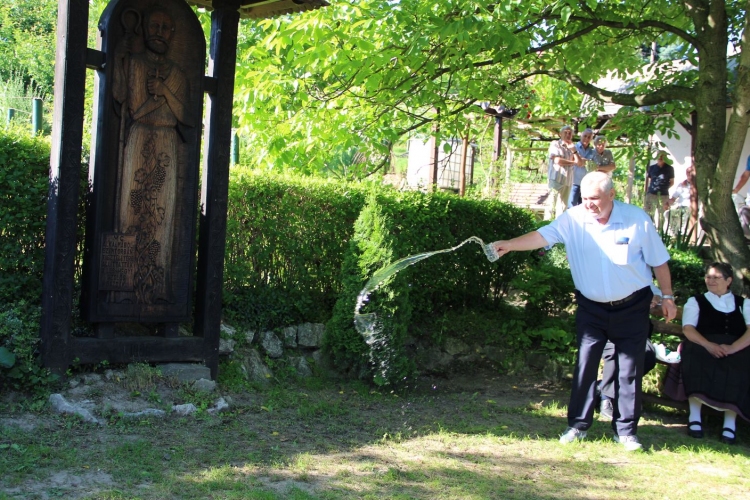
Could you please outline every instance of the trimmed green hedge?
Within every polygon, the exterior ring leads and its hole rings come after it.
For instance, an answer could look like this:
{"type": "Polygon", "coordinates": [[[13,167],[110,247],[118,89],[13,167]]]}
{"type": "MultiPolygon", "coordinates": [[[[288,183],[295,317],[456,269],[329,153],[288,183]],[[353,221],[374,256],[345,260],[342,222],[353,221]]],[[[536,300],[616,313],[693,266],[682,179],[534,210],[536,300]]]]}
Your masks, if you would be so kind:
{"type": "Polygon", "coordinates": [[[11,128],[0,131],[0,229],[0,301],[9,302],[23,299],[38,304],[41,299],[41,281],[44,263],[44,245],[46,218],[46,201],[49,183],[49,166],[50,150],[48,142],[42,138],[32,137],[27,133],[11,128]]]}
{"type": "Polygon", "coordinates": [[[291,179],[275,176],[234,174],[229,189],[224,298],[225,314],[231,319],[259,329],[267,329],[303,322],[323,322],[328,319],[340,289],[339,278],[344,251],[365,198],[364,189],[344,184],[306,179],[291,179]]]}
{"type": "MultiPolygon", "coordinates": [[[[233,172],[229,192],[224,297],[225,313],[229,320],[259,329],[271,329],[301,322],[328,322],[326,345],[341,370],[387,383],[408,375],[413,368],[404,347],[408,333],[439,345],[441,333],[413,327],[460,311],[479,311],[495,308],[518,274],[528,267],[529,252],[512,253],[490,264],[477,244],[469,243],[455,252],[436,255],[404,270],[374,293],[364,312],[380,312],[384,327],[383,350],[370,351],[353,326],[354,300],[374,271],[405,256],[453,247],[473,235],[487,242],[519,235],[535,227],[530,213],[497,201],[475,200],[442,193],[400,192],[380,186],[233,172]]],[[[5,348],[0,367],[10,364],[11,353],[17,369],[32,369],[36,345],[44,258],[44,239],[50,150],[46,140],[11,129],[0,130],[0,306],[0,347],[5,348]]],[[[689,289],[702,287],[701,260],[691,254],[670,263],[676,285],[689,289]]],[[[81,197],[79,237],[83,227],[84,201],[81,197]]],[[[81,193],[85,192],[86,176],[82,169],[81,193]]],[[[554,315],[556,311],[543,308],[538,313],[554,315]]]]}
{"type": "MultiPolygon", "coordinates": [[[[264,328],[273,328],[294,321],[326,321],[341,290],[340,274],[345,252],[369,192],[376,193],[387,217],[393,220],[393,260],[416,253],[452,247],[473,234],[489,241],[534,228],[530,213],[500,202],[471,200],[440,193],[430,195],[419,192],[400,192],[372,185],[347,184],[307,179],[293,179],[270,175],[234,174],[230,184],[225,273],[225,301],[232,311],[259,323],[264,328]]],[[[456,252],[437,256],[418,264],[412,287],[421,291],[411,295],[415,310],[428,313],[436,308],[486,304],[489,289],[495,290],[490,302],[502,294],[525,256],[507,256],[490,271],[480,246],[468,244],[456,252]]]]}

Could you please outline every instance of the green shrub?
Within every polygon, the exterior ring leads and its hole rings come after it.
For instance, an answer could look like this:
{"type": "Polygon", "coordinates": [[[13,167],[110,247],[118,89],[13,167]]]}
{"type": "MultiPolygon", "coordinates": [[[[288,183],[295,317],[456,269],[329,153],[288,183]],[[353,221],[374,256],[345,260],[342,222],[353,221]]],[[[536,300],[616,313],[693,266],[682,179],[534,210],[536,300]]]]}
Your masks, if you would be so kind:
{"type": "Polygon", "coordinates": [[[237,173],[231,178],[229,193],[224,297],[225,311],[229,319],[255,329],[269,329],[301,322],[322,322],[328,319],[340,288],[339,278],[344,252],[353,231],[353,225],[364,202],[364,190],[354,185],[307,179],[292,179],[265,174],[257,175],[237,173]]]}
{"type": "Polygon", "coordinates": [[[670,250],[670,260],[668,263],[672,280],[673,291],[677,301],[682,305],[691,296],[697,293],[705,292],[704,271],[705,262],[692,250],[679,250],[674,248],[670,250]]]}
{"type": "Polygon", "coordinates": [[[356,222],[354,232],[342,270],[343,290],[335,306],[332,319],[328,322],[324,347],[331,353],[339,369],[356,372],[360,377],[372,378],[380,385],[410,376],[414,369],[413,363],[405,354],[404,340],[406,336],[411,315],[407,271],[386,280],[370,298],[368,307],[376,311],[377,317],[371,316],[369,324],[365,326],[367,337],[360,335],[353,323],[353,316],[358,295],[374,272],[398,259],[394,257],[394,248],[397,244],[399,231],[392,218],[388,217],[377,196],[372,194],[356,222]]]}
{"type": "Polygon", "coordinates": [[[45,139],[33,137],[28,133],[15,128],[0,129],[0,199],[2,203],[0,210],[0,301],[7,302],[23,299],[38,304],[41,298],[41,288],[44,260],[44,244],[46,217],[46,204],[49,182],[49,146],[45,139]]]}
{"type": "Polygon", "coordinates": [[[518,291],[520,296],[526,303],[525,308],[531,324],[535,321],[540,322],[546,318],[563,314],[566,309],[572,305],[573,301],[574,284],[563,246],[557,245],[548,251],[542,250],[535,250],[531,252],[530,264],[512,281],[512,288],[518,291]]]}
{"type": "MultiPolygon", "coordinates": [[[[492,264],[488,263],[481,248],[469,243],[454,252],[439,253],[405,269],[380,285],[362,312],[378,314],[375,336],[368,335],[372,348],[357,334],[352,321],[356,298],[370,276],[383,267],[408,256],[450,248],[475,235],[488,242],[522,234],[533,227],[533,219],[529,213],[499,202],[470,200],[443,194],[426,194],[418,192],[378,192],[371,195],[355,226],[355,232],[342,268],[343,289],[326,329],[326,345],[338,366],[365,376],[373,375],[378,383],[396,382],[409,375],[414,368],[406,353],[404,342],[410,325],[450,310],[481,309],[496,305],[527,258],[529,253],[513,253],[492,264]]],[[[412,329],[412,334],[434,335],[426,330],[412,329]]],[[[427,343],[437,340],[427,337],[427,343]]]]}
{"type": "Polygon", "coordinates": [[[22,390],[38,389],[51,379],[48,371],[41,368],[38,357],[41,292],[44,260],[44,245],[46,218],[46,201],[49,183],[49,146],[45,139],[31,136],[28,131],[13,127],[0,129],[0,222],[0,345],[5,361],[0,366],[0,385],[22,390]]]}
{"type": "Polygon", "coordinates": [[[38,355],[39,338],[40,307],[21,300],[16,303],[0,305],[0,348],[5,353],[4,358],[9,362],[0,364],[0,388],[7,386],[13,389],[27,391],[34,391],[41,390],[55,379],[48,370],[41,367],[38,355]]]}
{"type": "MultiPolygon", "coordinates": [[[[21,389],[39,389],[52,379],[48,371],[41,368],[37,354],[39,341],[40,307],[45,256],[44,249],[49,184],[50,148],[46,138],[32,136],[28,130],[14,127],[0,128],[0,208],[0,349],[0,354],[6,360],[14,359],[11,368],[3,368],[7,363],[0,363],[0,383],[21,389]]],[[[80,276],[83,229],[85,222],[85,195],[87,184],[86,163],[81,165],[80,187],[78,237],[75,275],[80,276]]]]}

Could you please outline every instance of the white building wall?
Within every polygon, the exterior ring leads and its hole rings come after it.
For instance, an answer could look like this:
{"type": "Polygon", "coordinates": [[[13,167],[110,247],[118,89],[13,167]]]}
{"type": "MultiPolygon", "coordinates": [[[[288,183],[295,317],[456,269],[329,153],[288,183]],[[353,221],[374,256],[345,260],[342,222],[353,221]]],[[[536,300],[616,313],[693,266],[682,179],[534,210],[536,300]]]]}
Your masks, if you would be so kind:
{"type": "Polygon", "coordinates": [[[431,142],[428,138],[426,141],[416,138],[411,138],[408,143],[407,180],[407,185],[413,188],[421,188],[428,185],[429,181],[430,169],[432,168],[431,155],[431,142]]]}

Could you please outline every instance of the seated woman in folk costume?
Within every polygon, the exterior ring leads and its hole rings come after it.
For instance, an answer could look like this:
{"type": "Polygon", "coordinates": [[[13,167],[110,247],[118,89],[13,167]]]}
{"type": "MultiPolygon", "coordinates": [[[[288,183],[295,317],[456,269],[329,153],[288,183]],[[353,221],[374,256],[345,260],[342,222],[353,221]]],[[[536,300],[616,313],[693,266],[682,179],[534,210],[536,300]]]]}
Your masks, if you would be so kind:
{"type": "Polygon", "coordinates": [[[707,265],[705,279],[708,292],[690,297],[683,310],[683,332],[688,340],[682,345],[682,380],[690,408],[688,435],[695,438],[703,438],[701,409],[704,404],[725,413],[721,441],[731,445],[736,442],[736,415],[750,422],[750,330],[750,301],[734,294],[729,289],[733,279],[733,270],[729,264],[718,262],[707,265]]]}

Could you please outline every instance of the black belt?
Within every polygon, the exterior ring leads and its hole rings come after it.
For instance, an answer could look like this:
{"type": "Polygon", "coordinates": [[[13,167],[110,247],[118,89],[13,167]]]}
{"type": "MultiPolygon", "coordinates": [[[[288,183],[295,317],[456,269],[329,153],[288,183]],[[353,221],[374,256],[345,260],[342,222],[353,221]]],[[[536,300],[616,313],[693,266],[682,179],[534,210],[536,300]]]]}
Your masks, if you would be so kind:
{"type": "Polygon", "coordinates": [[[626,297],[618,300],[602,302],[602,304],[607,304],[611,306],[615,306],[623,304],[635,298],[635,296],[642,290],[637,290],[639,291],[634,292],[626,297]]]}

